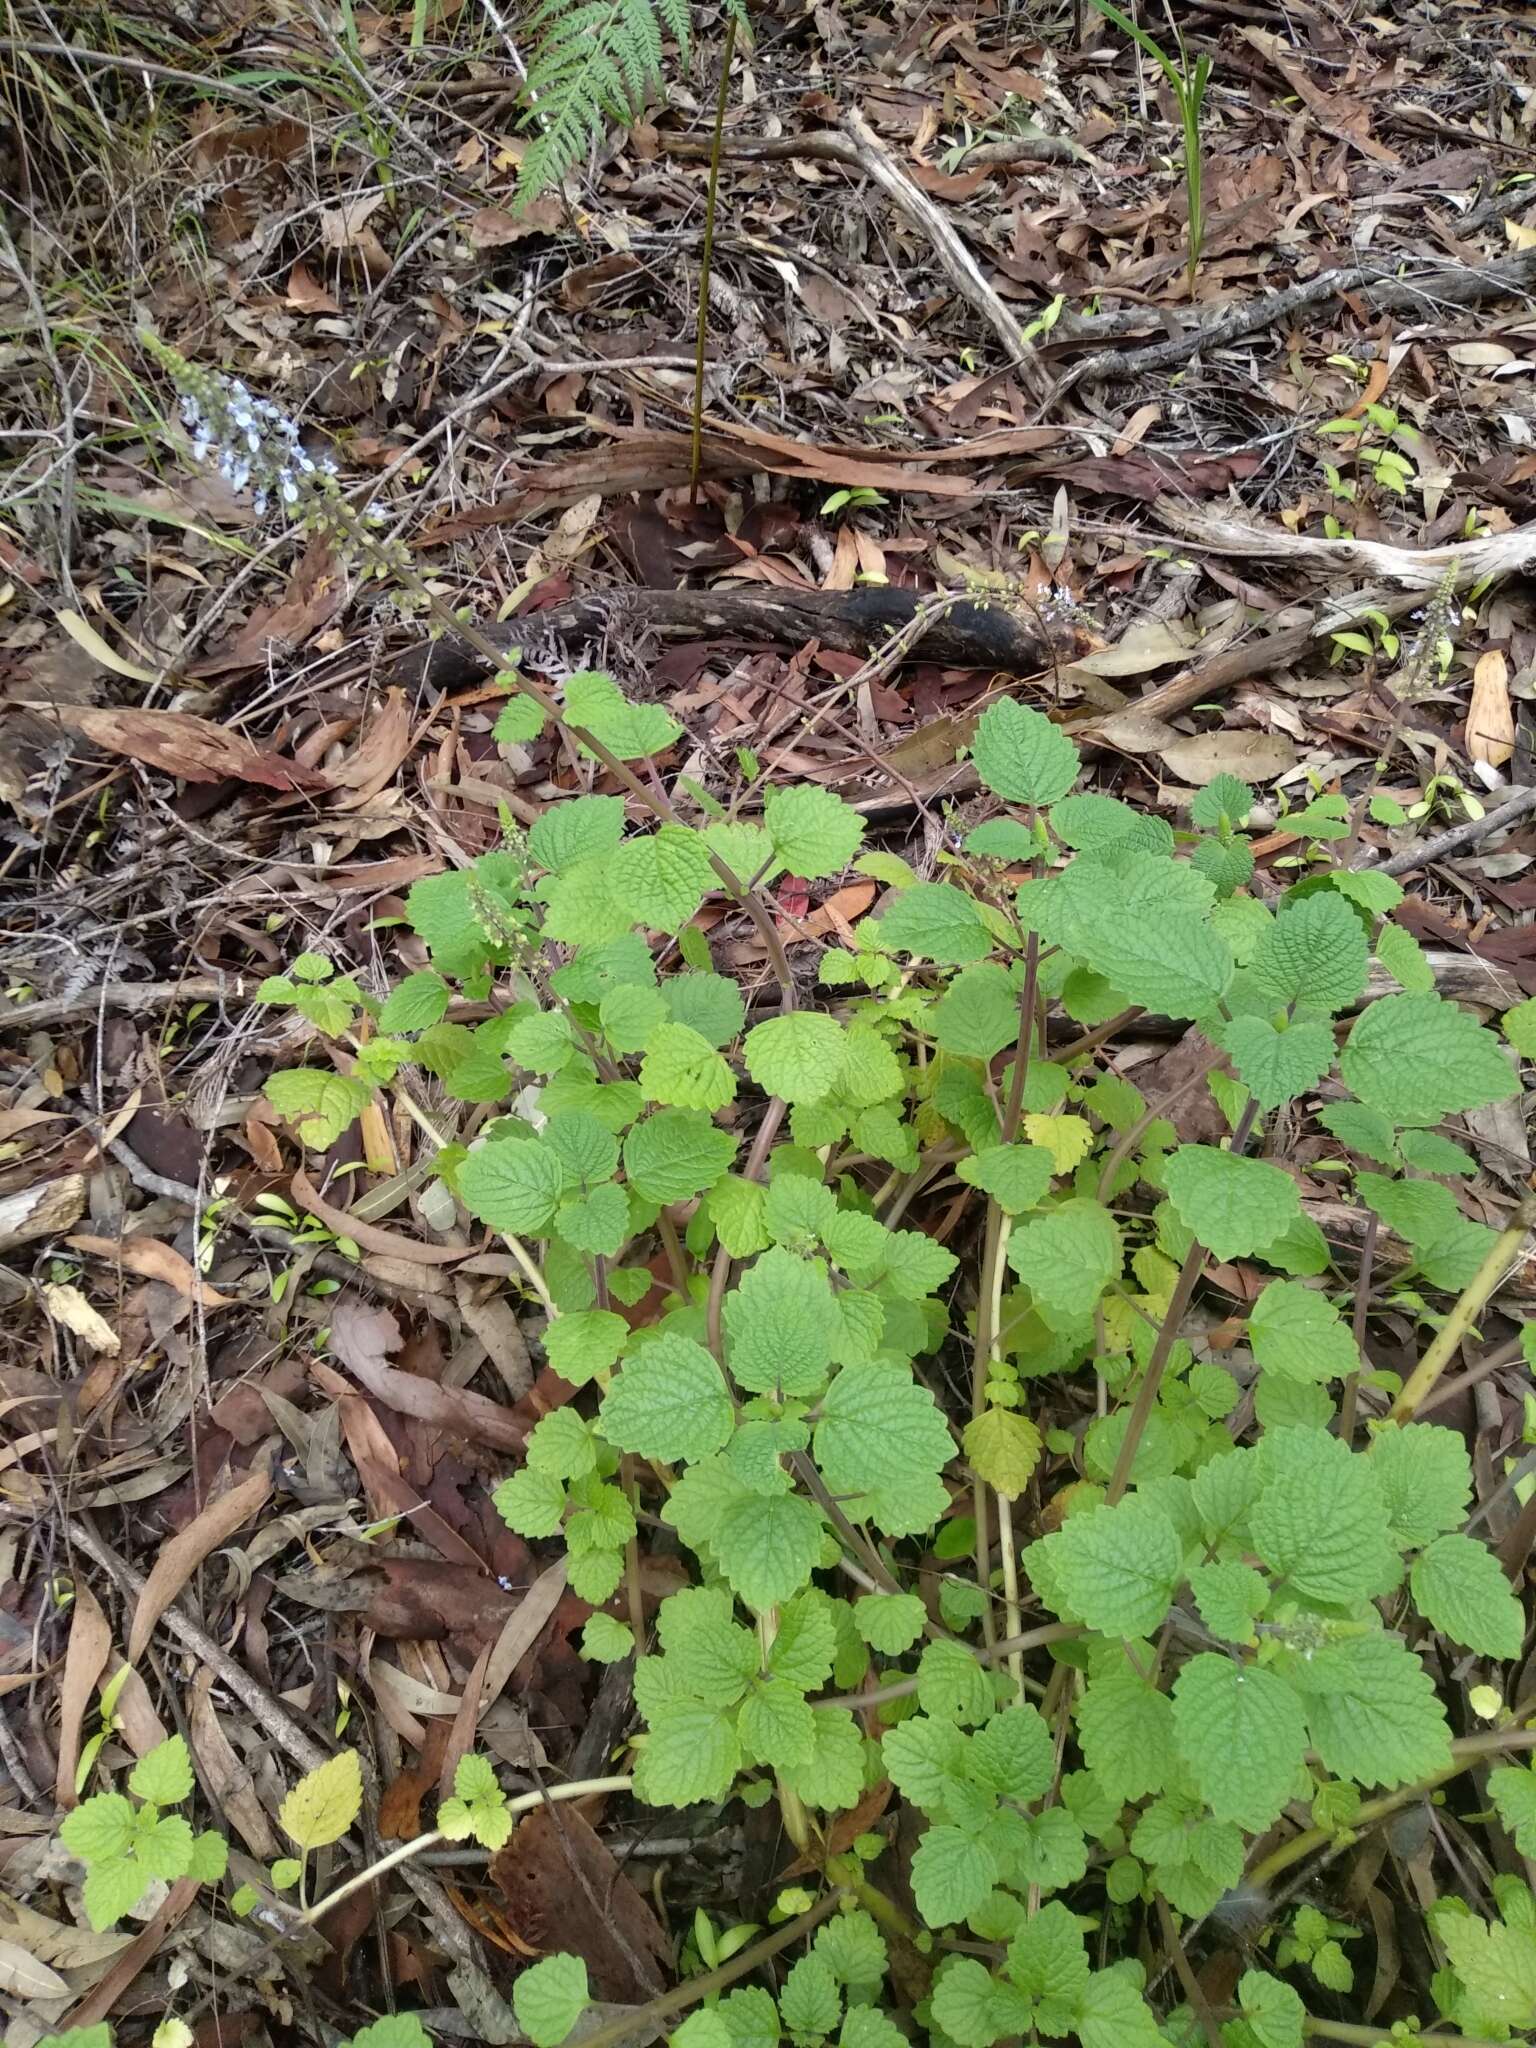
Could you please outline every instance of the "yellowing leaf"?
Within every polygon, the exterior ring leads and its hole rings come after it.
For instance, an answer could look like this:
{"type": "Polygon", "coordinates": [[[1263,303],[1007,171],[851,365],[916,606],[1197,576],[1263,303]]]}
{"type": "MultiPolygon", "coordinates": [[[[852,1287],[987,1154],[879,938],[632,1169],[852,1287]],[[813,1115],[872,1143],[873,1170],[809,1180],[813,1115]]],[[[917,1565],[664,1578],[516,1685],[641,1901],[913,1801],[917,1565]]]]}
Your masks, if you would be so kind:
{"type": "Polygon", "coordinates": [[[301,1849],[310,1850],[336,1842],[352,1825],[360,1812],[362,1794],[359,1756],[355,1750],[345,1750],[303,1778],[283,1802],[278,1816],[283,1830],[301,1849]]]}
{"type": "Polygon", "coordinates": [[[156,673],[121,657],[79,613],[65,609],[56,614],[59,623],[70,637],[99,665],[126,679],[146,684],[155,684],[160,680],[156,673]]]}
{"type": "Polygon", "coordinates": [[[1026,1418],[1005,1409],[988,1409],[967,1425],[963,1440],[966,1457],[976,1475],[1012,1501],[1026,1489],[1042,1451],[1042,1438],[1036,1426],[1026,1418]]]}
{"type": "Polygon", "coordinates": [[[1536,248],[1536,226],[1528,226],[1507,218],[1504,224],[1509,244],[1514,250],[1525,250],[1536,248]]]}
{"type": "Polygon", "coordinates": [[[1025,1132],[1030,1142],[1047,1150],[1052,1155],[1057,1175],[1071,1174],[1092,1147],[1093,1130],[1085,1119],[1072,1115],[1030,1114],[1023,1119],[1025,1132]]]}

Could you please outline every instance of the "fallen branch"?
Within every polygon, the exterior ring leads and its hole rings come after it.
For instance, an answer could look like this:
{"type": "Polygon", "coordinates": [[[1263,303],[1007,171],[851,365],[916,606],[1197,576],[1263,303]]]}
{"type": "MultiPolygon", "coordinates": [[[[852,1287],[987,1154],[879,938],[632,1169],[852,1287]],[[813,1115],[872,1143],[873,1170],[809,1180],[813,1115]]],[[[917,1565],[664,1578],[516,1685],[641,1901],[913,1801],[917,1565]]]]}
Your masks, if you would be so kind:
{"type": "MultiPolygon", "coordinates": [[[[802,591],[762,587],[699,591],[614,587],[541,612],[484,628],[485,636],[507,651],[526,649],[533,653],[550,641],[600,638],[616,623],[702,634],[743,634],[799,646],[812,639],[834,650],[867,655],[892,634],[906,629],[929,598],[919,592],[871,585],[846,592],[802,591]]],[[[1042,623],[1005,605],[961,602],[933,620],[920,640],[923,658],[948,666],[1033,675],[1076,657],[1077,636],[1064,627],[1053,641],[1042,623]]],[[[485,672],[485,659],[466,644],[444,640],[409,650],[392,672],[396,681],[454,688],[485,672]]]]}
{"type": "Polygon", "coordinates": [[[1260,527],[1244,520],[1202,508],[1170,495],[1157,498],[1155,508],[1161,519],[1187,541],[1224,555],[1297,563],[1319,575],[1334,576],[1348,572],[1376,575],[1422,591],[1436,588],[1447,570],[1456,569],[1458,585],[1472,585],[1488,577],[1521,572],[1536,561],[1536,521],[1473,541],[1417,549],[1352,538],[1330,539],[1293,534],[1280,527],[1260,527]]]}
{"type": "Polygon", "coordinates": [[[1081,383],[1128,381],[1182,364],[1197,354],[1212,350],[1290,319],[1294,315],[1357,290],[1367,293],[1377,310],[1429,312],[1439,305],[1472,305],[1521,293],[1536,282],[1536,250],[1525,250],[1504,261],[1480,267],[1445,264],[1411,279],[1399,278],[1400,259],[1343,265],[1289,288],[1227,310],[1179,335],[1133,350],[1102,350],[1073,365],[1048,396],[1051,404],[1081,383]]]}
{"type": "Polygon", "coordinates": [[[1510,827],[1536,809],[1536,786],[1528,786],[1519,790],[1503,804],[1475,819],[1470,818],[1394,855],[1376,867],[1375,872],[1396,876],[1428,866],[1450,854],[1510,827]]]}

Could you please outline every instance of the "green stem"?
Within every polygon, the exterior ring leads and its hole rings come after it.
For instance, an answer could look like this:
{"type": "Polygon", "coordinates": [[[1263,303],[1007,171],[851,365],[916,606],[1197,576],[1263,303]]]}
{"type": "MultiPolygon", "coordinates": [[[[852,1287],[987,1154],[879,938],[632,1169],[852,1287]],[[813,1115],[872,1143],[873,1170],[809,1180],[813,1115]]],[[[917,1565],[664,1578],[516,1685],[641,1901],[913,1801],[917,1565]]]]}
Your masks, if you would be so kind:
{"type": "MultiPolygon", "coordinates": [[[[990,1666],[1007,1659],[1014,1654],[1055,1642],[1075,1639],[1085,1633],[1079,1626],[1053,1622],[971,1651],[979,1663],[990,1666]]],[[[870,1691],[850,1693],[813,1699],[809,1704],[816,1709],[846,1708],[857,1709],[872,1707],[909,1696],[917,1691],[920,1681],[915,1675],[870,1691]]]]}
{"type": "Polygon", "coordinates": [[[1409,1421],[1436,1385],[1465,1336],[1508,1273],[1536,1219],[1536,1198],[1528,1197],[1517,1206],[1512,1219],[1497,1238],[1393,1404],[1389,1419],[1399,1423],[1409,1421]]]}
{"type": "MultiPolygon", "coordinates": [[[[1351,1842],[1366,1828],[1419,1799],[1478,1763],[1482,1758],[1514,1750],[1536,1748],[1536,1729],[1515,1727],[1452,1742],[1452,1762],[1429,1777],[1362,1804],[1346,1834],[1351,1842]]],[[[1271,1879],[1316,1851],[1340,1843],[1339,1832],[1331,1829],[1315,1828],[1304,1831],[1272,1852],[1249,1872],[1245,1883],[1261,1891],[1271,1879]]]]}
{"type": "MultiPolygon", "coordinates": [[[[1192,1243],[1182,1264],[1149,1363],[1138,1388],[1105,1499],[1107,1505],[1115,1505],[1127,1489],[1136,1453],[1157,1399],[1162,1377],[1205,1265],[1207,1250],[1197,1242],[1192,1243]]],[[[1233,1132],[1230,1149],[1234,1157],[1243,1154],[1259,1112],[1257,1102],[1250,1099],[1233,1132]]]]}
{"type": "Polygon", "coordinates": [[[1356,2048],[1377,2048],[1377,2044],[1391,2044],[1391,2048],[1502,2048],[1498,2044],[1484,2037],[1454,2036],[1437,2032],[1417,2032],[1404,2036],[1388,2029],[1324,2021],[1307,2016],[1302,2026],[1307,2037],[1351,2044],[1356,2048]]]}
{"type": "Polygon", "coordinates": [[[705,209],[697,321],[695,375],[692,409],[690,463],[690,506],[697,503],[701,474],[704,388],[708,323],[719,175],[723,141],[723,130],[737,27],[736,13],[728,11],[712,140],[705,209]]]}
{"type": "MultiPolygon", "coordinates": [[[[343,1900],[376,1880],[389,1870],[436,1846],[446,1838],[438,1829],[402,1844],[350,1879],[306,1911],[304,1918],[313,1924],[343,1900]]],[[[549,1787],[507,1800],[506,1811],[514,1817],[553,1802],[630,1790],[633,1784],[633,1777],[625,1775],[585,1780],[549,1787]]]]}
{"type": "Polygon", "coordinates": [[[634,2008],[582,2038],[582,2048],[615,2048],[636,2038],[649,2037],[660,2023],[734,1983],[824,1921],[836,1910],[845,1894],[841,1889],[827,1892],[811,1909],[704,1975],[689,1980],[641,2008],[634,2008]]]}

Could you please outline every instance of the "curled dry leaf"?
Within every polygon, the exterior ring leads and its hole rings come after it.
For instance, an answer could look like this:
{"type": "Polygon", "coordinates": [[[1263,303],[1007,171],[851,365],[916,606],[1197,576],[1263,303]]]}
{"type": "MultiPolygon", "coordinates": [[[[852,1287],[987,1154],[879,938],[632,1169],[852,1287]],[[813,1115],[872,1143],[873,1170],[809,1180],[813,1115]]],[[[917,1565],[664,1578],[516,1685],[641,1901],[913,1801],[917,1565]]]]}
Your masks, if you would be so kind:
{"type": "Polygon", "coordinates": [[[60,1697],[55,1798],[59,1807],[68,1808],[77,1804],[75,1778],[84,1721],[97,1682],[105,1668],[112,1646],[111,1627],[94,1595],[84,1581],[77,1578],[60,1697]]]}
{"type": "Polygon", "coordinates": [[[329,778],[254,746],[213,722],[187,713],[143,710],[129,707],[96,708],[62,704],[40,708],[99,747],[188,782],[211,783],[234,779],[279,790],[328,788],[329,778]]]}
{"type": "Polygon", "coordinates": [[[227,1492],[213,1500],[161,1550],[140,1595],[129,1633],[128,1662],[136,1662],[146,1648],[158,1620],[187,1584],[196,1568],[264,1504],[271,1491],[271,1477],[264,1469],[251,1474],[227,1492]]]}
{"type": "Polygon", "coordinates": [[[331,1319],[330,1350],[371,1394],[397,1412],[445,1428],[473,1443],[499,1450],[520,1450],[525,1442],[529,1429],[509,1408],[466,1389],[448,1387],[387,1365],[386,1355],[398,1347],[401,1338],[391,1316],[343,1301],[331,1319]]]}
{"type": "Polygon", "coordinates": [[[214,1310],[239,1306],[239,1298],[225,1295],[199,1279],[193,1266],[170,1246],[146,1237],[107,1238],[76,1234],[65,1240],[72,1249],[112,1262],[139,1277],[161,1281],[188,1301],[199,1301],[205,1309],[214,1310]]]}

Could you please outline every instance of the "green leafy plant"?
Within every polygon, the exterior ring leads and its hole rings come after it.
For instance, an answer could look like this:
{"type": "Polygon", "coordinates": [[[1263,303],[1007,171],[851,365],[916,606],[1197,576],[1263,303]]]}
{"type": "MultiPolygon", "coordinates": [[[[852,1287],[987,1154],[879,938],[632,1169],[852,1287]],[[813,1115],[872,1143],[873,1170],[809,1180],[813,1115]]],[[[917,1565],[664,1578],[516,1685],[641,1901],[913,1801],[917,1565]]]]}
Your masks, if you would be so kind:
{"type": "Polygon", "coordinates": [[[215,1883],[224,1873],[228,1852],[226,1839],[212,1830],[196,1834],[185,1817],[165,1809],[179,1807],[191,1797],[194,1783],[190,1756],[183,1738],[174,1735],[141,1757],[128,1777],[128,1793],[104,1792],[85,1798],[63,1821],[58,1832],[65,1847],[86,1867],[82,1901],[92,1928],[104,1930],[135,1909],[155,1881],[190,1877],[202,1883],[215,1883]]]}
{"type": "Polygon", "coordinates": [[[1182,135],[1182,164],[1187,206],[1187,272],[1191,290],[1198,270],[1206,229],[1202,127],[1204,104],[1212,69],[1212,58],[1204,53],[1193,59],[1170,9],[1170,25],[1178,55],[1172,55],[1156,39],[1109,0],[1091,0],[1096,9],[1158,64],[1173,94],[1180,116],[1182,135]]]}
{"type": "MultiPolygon", "coordinates": [[[[1416,477],[1421,437],[1393,408],[1376,401],[1365,404],[1360,417],[1342,416],[1320,423],[1317,433],[1349,439],[1353,460],[1372,477],[1378,486],[1397,496],[1404,496],[1416,477]]],[[[1357,494],[1355,485],[1342,477],[1335,466],[1323,464],[1333,496],[1351,502],[1357,494]]]]}
{"type": "MultiPolygon", "coordinates": [[[[1536,1207],[1520,1202],[1496,1228],[1465,1215],[1453,1190],[1471,1161],[1452,1120],[1517,1095],[1536,1031],[1518,1008],[1500,1036],[1437,992],[1391,877],[1337,858],[1353,837],[1350,802],[1321,789],[1286,824],[1308,842],[1304,874],[1267,901],[1253,890],[1252,790],[1224,776],[1194,799],[1187,832],[1079,784],[1080,754],[1051,719],[1008,698],[981,713],[970,750],[989,814],[941,842],[928,878],[867,841],[866,819],[821,786],[770,787],[661,780],[677,721],[592,671],[551,688],[506,669],[508,741],[554,726],[621,791],[563,800],[470,864],[414,883],[405,914],[428,960],[386,997],[358,987],[343,1028],[267,1092],[302,1144],[341,1130],[387,1087],[437,1145],[433,1196],[496,1234],[544,1318],[547,1359],[571,1393],[542,1416],[494,1499],[529,1542],[562,1544],[594,1661],[635,1655],[629,1772],[503,1802],[487,1767],[467,1759],[437,1827],[302,1909],[309,1919],[437,1840],[494,1837],[540,1799],[622,1789],[654,1808],[772,1801],[811,1878],[782,1921],[653,2002],[646,2017],[697,2048],[757,2037],[890,2048],[906,2037],[880,2008],[887,1962],[900,1951],[902,1999],[931,2040],[976,2048],[1029,2033],[1104,2048],[1219,2032],[1225,2048],[1287,2048],[1330,2027],[1279,1974],[1250,1967],[1226,2009],[1191,2011],[1144,1975],[1132,1926],[1153,1926],[1172,1967],[1228,1893],[1268,1914],[1274,1882],[1485,1763],[1502,1824],[1536,1831],[1529,1702],[1503,1709],[1503,1672],[1525,1647],[1522,1603],[1469,1513],[1473,1468],[1460,1433],[1419,1418],[1527,1241],[1536,1207]],[[877,878],[886,894],[820,955],[814,991],[791,968],[775,880],[835,883],[851,870],[877,878]],[[1371,1250],[1345,1274],[1276,1148],[1299,1122],[1327,1134],[1336,1189],[1359,1211],[1371,1250]],[[1186,1026],[1197,1058],[1171,1092],[1145,1095],[1106,1049],[1144,1011],[1186,1026]],[[716,965],[701,914],[713,898],[749,921],[773,985],[752,1004],[716,965]],[[1470,1671],[1483,1728],[1458,1736],[1421,1650],[1436,1635],[1470,1671]],[[649,1614],[638,1572],[641,1526],[675,1537],[690,1580],[649,1614]],[[888,1782],[919,1821],[900,1877],[862,1802],[888,1782]],[[1189,1312],[1206,1282],[1237,1304],[1225,1342],[1196,1355],[1189,1312]],[[1383,1315],[1406,1371],[1373,1370],[1361,1340],[1383,1315]],[[1200,1089],[1205,1132],[1183,1139],[1176,1118],[1200,1089]],[[742,1980],[793,1948],[774,1992],[742,1980]]],[[[1536,1908],[1523,1885],[1495,1881],[1496,1919],[1444,1900],[1430,1914],[1439,2013],[1480,2041],[1536,2020],[1536,1908]]],[[[557,1954],[518,1979],[518,2023],[541,2048],[566,2040],[589,2003],[584,1964],[557,1954]]],[[[282,1819],[302,1858],[355,1817],[354,1782],[339,1758],[282,1819]]],[[[1298,1921],[1283,1967],[1324,1991],[1339,1965],[1298,1921]]],[[[324,485],[317,518],[366,548],[324,485]]],[[[603,2048],[634,2030],[630,2013],[583,2036],[603,2048]]],[[[441,618],[409,565],[377,561],[441,618]]]]}

